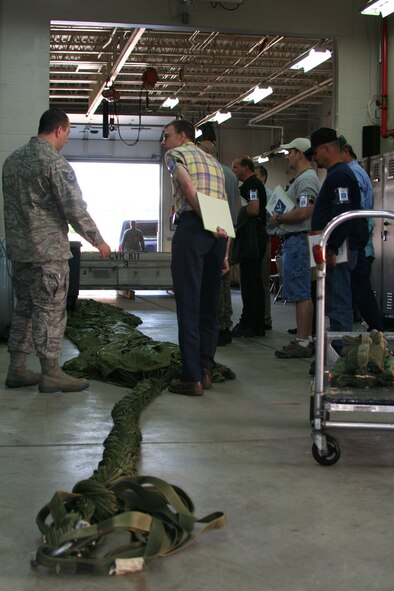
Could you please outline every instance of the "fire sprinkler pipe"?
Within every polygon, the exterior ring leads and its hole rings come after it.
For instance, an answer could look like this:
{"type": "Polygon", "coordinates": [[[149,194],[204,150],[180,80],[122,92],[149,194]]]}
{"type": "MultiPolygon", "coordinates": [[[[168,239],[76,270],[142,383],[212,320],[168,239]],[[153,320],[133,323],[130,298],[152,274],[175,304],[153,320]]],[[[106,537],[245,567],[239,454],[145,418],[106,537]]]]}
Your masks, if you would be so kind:
{"type": "Polygon", "coordinates": [[[380,106],[382,114],[381,133],[382,137],[386,138],[394,135],[394,129],[388,130],[387,127],[388,105],[388,28],[387,17],[382,20],[382,87],[381,106],[380,106]]]}

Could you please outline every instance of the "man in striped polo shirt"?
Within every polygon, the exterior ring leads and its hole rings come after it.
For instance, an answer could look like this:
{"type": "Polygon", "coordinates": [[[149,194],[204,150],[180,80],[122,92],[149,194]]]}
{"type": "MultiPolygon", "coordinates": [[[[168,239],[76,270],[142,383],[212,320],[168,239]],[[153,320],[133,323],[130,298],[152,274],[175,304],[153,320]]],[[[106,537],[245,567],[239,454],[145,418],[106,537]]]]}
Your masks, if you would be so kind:
{"type": "Polygon", "coordinates": [[[221,272],[228,270],[228,260],[226,256],[226,239],[204,229],[198,202],[197,191],[219,199],[226,199],[224,174],[218,161],[195,146],[195,127],[189,120],[176,120],[165,126],[162,143],[166,152],[165,161],[172,178],[174,205],[177,226],[172,243],[172,261],[171,265],[177,310],[179,344],[182,357],[182,372],[179,380],[173,380],[168,388],[171,392],[193,396],[199,396],[211,386],[211,370],[213,366],[218,336],[218,308],[221,272]]]}

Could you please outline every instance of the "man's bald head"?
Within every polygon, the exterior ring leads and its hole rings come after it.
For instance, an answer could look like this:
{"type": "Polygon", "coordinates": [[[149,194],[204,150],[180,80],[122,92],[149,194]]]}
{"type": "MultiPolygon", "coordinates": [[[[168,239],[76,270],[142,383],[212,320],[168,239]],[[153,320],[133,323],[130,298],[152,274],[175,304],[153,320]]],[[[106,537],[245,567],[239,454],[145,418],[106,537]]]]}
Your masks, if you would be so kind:
{"type": "Polygon", "coordinates": [[[196,145],[205,152],[216,158],[218,158],[218,152],[216,147],[214,143],[208,140],[203,140],[196,145]]]}

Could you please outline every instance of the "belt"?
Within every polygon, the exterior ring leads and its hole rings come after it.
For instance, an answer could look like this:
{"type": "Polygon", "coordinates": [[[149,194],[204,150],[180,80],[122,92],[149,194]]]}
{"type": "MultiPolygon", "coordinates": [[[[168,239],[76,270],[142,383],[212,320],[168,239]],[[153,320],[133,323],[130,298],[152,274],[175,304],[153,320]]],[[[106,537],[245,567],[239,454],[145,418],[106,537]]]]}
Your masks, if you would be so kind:
{"type": "Polygon", "coordinates": [[[281,236],[283,240],[285,240],[290,237],[293,236],[307,235],[310,232],[306,231],[298,231],[300,232],[288,233],[281,236]]]}
{"type": "Polygon", "coordinates": [[[179,220],[186,219],[184,218],[189,218],[198,216],[197,212],[194,210],[187,210],[185,211],[180,213],[179,216],[179,220]]]}

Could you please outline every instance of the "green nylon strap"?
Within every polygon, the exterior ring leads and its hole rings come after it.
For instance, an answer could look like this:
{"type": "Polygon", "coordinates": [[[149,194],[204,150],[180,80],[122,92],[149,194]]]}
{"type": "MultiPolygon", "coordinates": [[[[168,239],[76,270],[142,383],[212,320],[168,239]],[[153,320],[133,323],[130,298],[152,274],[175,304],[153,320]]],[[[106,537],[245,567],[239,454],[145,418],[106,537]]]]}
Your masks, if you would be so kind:
{"type": "MultiPolygon", "coordinates": [[[[140,457],[142,435],[138,425],[141,412],[160,394],[172,378],[179,375],[181,359],[179,347],[175,344],[155,342],[134,328],[142,321],[116,307],[88,300],[80,300],[77,311],[68,316],[67,335],[80,349],[79,357],[66,363],[67,371],[76,376],[107,381],[133,388],[112,409],[113,428],[103,443],[103,456],[92,476],[77,483],[71,493],[57,492],[37,516],[36,521],[45,541],[38,549],[35,564],[44,564],[50,568],[79,572],[109,573],[116,562],[116,573],[131,572],[134,560],[139,568],[142,560],[149,560],[156,555],[172,553],[190,543],[206,531],[224,526],[224,516],[220,513],[210,515],[200,520],[195,517],[193,503],[185,492],[158,479],[137,476],[137,463],[140,457]],[[151,519],[149,528],[139,525],[139,514],[147,514],[151,519]],[[192,534],[196,524],[200,524],[198,536],[192,534]]],[[[216,363],[212,371],[212,381],[222,381],[236,377],[229,368],[216,363]]]]}
{"type": "Polygon", "coordinates": [[[82,522],[80,514],[73,511],[73,505],[80,500],[80,495],[61,492],[56,493],[50,503],[41,509],[37,517],[37,524],[45,538],[56,530],[57,519],[60,523],[60,533],[56,544],[50,543],[43,544],[38,548],[34,565],[42,565],[60,572],[108,574],[117,562],[123,564],[121,568],[130,569],[130,563],[124,559],[130,559],[133,566],[135,560],[142,559],[145,563],[158,556],[170,554],[197,540],[204,532],[225,527],[225,516],[218,512],[199,519],[194,515],[194,506],[189,496],[181,489],[155,477],[136,476],[122,478],[113,483],[110,488],[124,508],[122,512],[98,523],[90,525],[82,522]],[[105,546],[106,551],[111,543],[112,533],[116,546],[99,556],[99,545],[105,546]],[[127,534],[128,542],[118,545],[120,532],[127,534]],[[69,522],[70,514],[75,525],[67,531],[63,531],[69,522]],[[196,535],[192,535],[194,527],[198,523],[203,525],[196,535]],[[50,516],[53,522],[48,525],[46,521],[50,516]]]}

